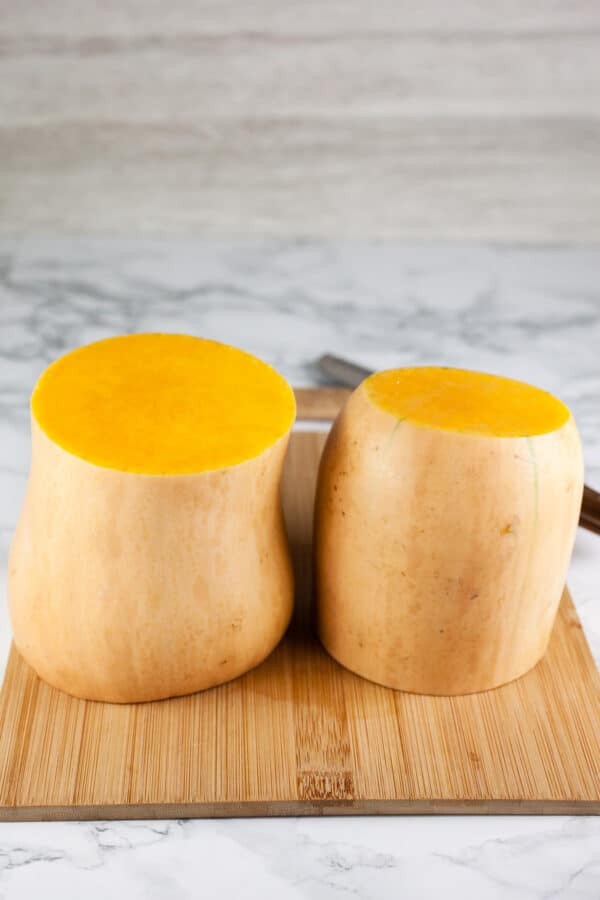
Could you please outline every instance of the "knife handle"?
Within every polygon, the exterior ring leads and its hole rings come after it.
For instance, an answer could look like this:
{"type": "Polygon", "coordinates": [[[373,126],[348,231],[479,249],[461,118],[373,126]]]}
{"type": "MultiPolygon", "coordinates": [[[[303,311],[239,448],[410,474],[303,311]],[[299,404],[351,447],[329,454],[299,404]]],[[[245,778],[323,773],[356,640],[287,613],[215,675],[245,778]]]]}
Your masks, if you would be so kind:
{"type": "Polygon", "coordinates": [[[587,485],[584,486],[582,505],[579,523],[581,527],[583,527],[597,534],[600,534],[600,493],[599,493],[587,485]]]}

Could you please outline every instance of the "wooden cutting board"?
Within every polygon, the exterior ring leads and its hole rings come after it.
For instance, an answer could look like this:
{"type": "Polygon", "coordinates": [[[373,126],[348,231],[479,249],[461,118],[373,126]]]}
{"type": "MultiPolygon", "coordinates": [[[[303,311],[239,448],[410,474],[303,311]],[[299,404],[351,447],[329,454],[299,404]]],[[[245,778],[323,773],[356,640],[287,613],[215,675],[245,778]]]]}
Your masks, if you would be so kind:
{"type": "MultiPolygon", "coordinates": [[[[324,435],[307,432],[293,435],[282,489],[297,578],[297,608],[287,637],[265,663],[239,680],[203,693],[162,702],[125,706],[79,701],[42,683],[13,648],[0,698],[0,820],[346,814],[495,813],[591,814],[600,812],[600,680],[569,594],[565,591],[549,652],[536,669],[515,683],[487,693],[456,698],[421,697],[378,687],[344,670],[325,653],[311,632],[311,526],[316,472],[324,435]]],[[[344,393],[299,393],[301,411],[317,419],[334,413],[344,393]]]]}

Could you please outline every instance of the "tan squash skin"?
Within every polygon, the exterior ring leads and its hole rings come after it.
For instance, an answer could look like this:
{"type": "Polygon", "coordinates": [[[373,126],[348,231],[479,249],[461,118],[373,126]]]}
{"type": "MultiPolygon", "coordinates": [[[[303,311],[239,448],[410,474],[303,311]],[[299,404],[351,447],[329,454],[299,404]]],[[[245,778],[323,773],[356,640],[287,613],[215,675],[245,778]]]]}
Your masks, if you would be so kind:
{"type": "Polygon", "coordinates": [[[319,629],[322,642],[333,657],[349,669],[377,683],[411,692],[443,695],[464,694],[493,688],[527,673],[545,653],[565,581],[579,515],[583,484],[583,465],[579,437],[572,418],[556,432],[529,438],[488,437],[433,429],[398,420],[373,404],[362,386],[355,391],[340,414],[327,441],[319,476],[315,515],[319,629]]]}
{"type": "Polygon", "coordinates": [[[50,440],[33,419],[32,424],[32,465],[26,500],[12,546],[9,570],[9,599],[16,646],[38,675],[54,686],[82,698],[118,702],[154,700],[201,690],[228,681],[260,663],[278,643],[290,619],[293,599],[293,580],[279,497],[279,482],[289,435],[283,437],[257,457],[229,468],[190,475],[139,475],[96,466],[66,452],[50,440]]]}

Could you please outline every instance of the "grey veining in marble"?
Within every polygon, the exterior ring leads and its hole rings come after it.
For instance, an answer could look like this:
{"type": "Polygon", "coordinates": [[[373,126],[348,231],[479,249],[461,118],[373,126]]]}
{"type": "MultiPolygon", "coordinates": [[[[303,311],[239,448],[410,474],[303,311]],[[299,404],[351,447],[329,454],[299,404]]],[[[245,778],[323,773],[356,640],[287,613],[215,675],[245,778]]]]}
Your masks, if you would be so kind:
{"type": "MultiPolygon", "coordinates": [[[[10,638],[5,596],[6,554],[24,492],[29,455],[28,396],[45,364],[77,344],[118,333],[146,330],[186,331],[239,344],[275,364],[297,385],[318,380],[311,361],[322,351],[337,352],[373,368],[423,362],[480,368],[529,380],[560,395],[573,409],[583,437],[589,482],[600,486],[600,255],[595,249],[538,249],[363,243],[236,243],[139,241],[0,241],[0,661],[4,664],[10,638]]],[[[325,898],[349,896],[375,900],[445,896],[489,900],[600,899],[600,821],[596,819],[464,818],[20,824],[0,825],[0,898],[67,898],[119,896],[150,897],[325,898]]],[[[580,530],[570,573],[571,588],[596,658],[600,659],[600,539],[580,530]]]]}
{"type": "Polygon", "coordinates": [[[262,820],[25,824],[0,829],[0,896],[11,898],[37,898],[42,878],[44,896],[56,900],[104,900],[108,896],[136,898],[215,898],[294,900],[330,900],[341,897],[381,900],[404,897],[416,900],[441,897],[491,900],[597,900],[600,881],[600,823],[597,819],[489,818],[434,819],[420,818],[262,820]]]}

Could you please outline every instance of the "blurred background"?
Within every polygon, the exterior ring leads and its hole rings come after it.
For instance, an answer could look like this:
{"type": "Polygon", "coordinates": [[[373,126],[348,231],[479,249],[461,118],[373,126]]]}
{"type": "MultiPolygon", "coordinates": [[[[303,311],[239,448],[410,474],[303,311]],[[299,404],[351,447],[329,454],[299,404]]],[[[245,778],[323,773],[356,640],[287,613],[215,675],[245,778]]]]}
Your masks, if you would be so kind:
{"type": "Polygon", "coordinates": [[[33,0],[0,0],[0,230],[5,234],[170,234],[257,237],[439,238],[535,242],[588,242],[600,238],[600,6],[596,0],[507,0],[501,4],[475,0],[407,2],[403,0],[320,2],[152,0],[59,0],[41,5],[33,0]]]}
{"type": "MultiPolygon", "coordinates": [[[[186,332],[237,344],[276,365],[296,386],[323,382],[314,359],[330,351],[373,369],[412,364],[443,364],[486,370],[527,380],[558,394],[573,410],[583,438],[588,483],[600,489],[600,5],[599,0],[420,0],[303,0],[96,0],[0,0],[0,673],[11,639],[4,586],[9,545],[24,495],[29,465],[29,395],[47,363],[75,346],[113,334],[157,330],[186,332]]],[[[346,893],[369,900],[446,895],[450,883],[462,898],[598,898],[600,825],[595,819],[456,818],[323,821],[0,824],[0,896],[13,899],[38,896],[42,879],[46,898],[174,896],[300,897],[336,898],[346,893]]],[[[600,661],[600,538],[579,529],[568,581],[593,653],[600,661]]]]}

